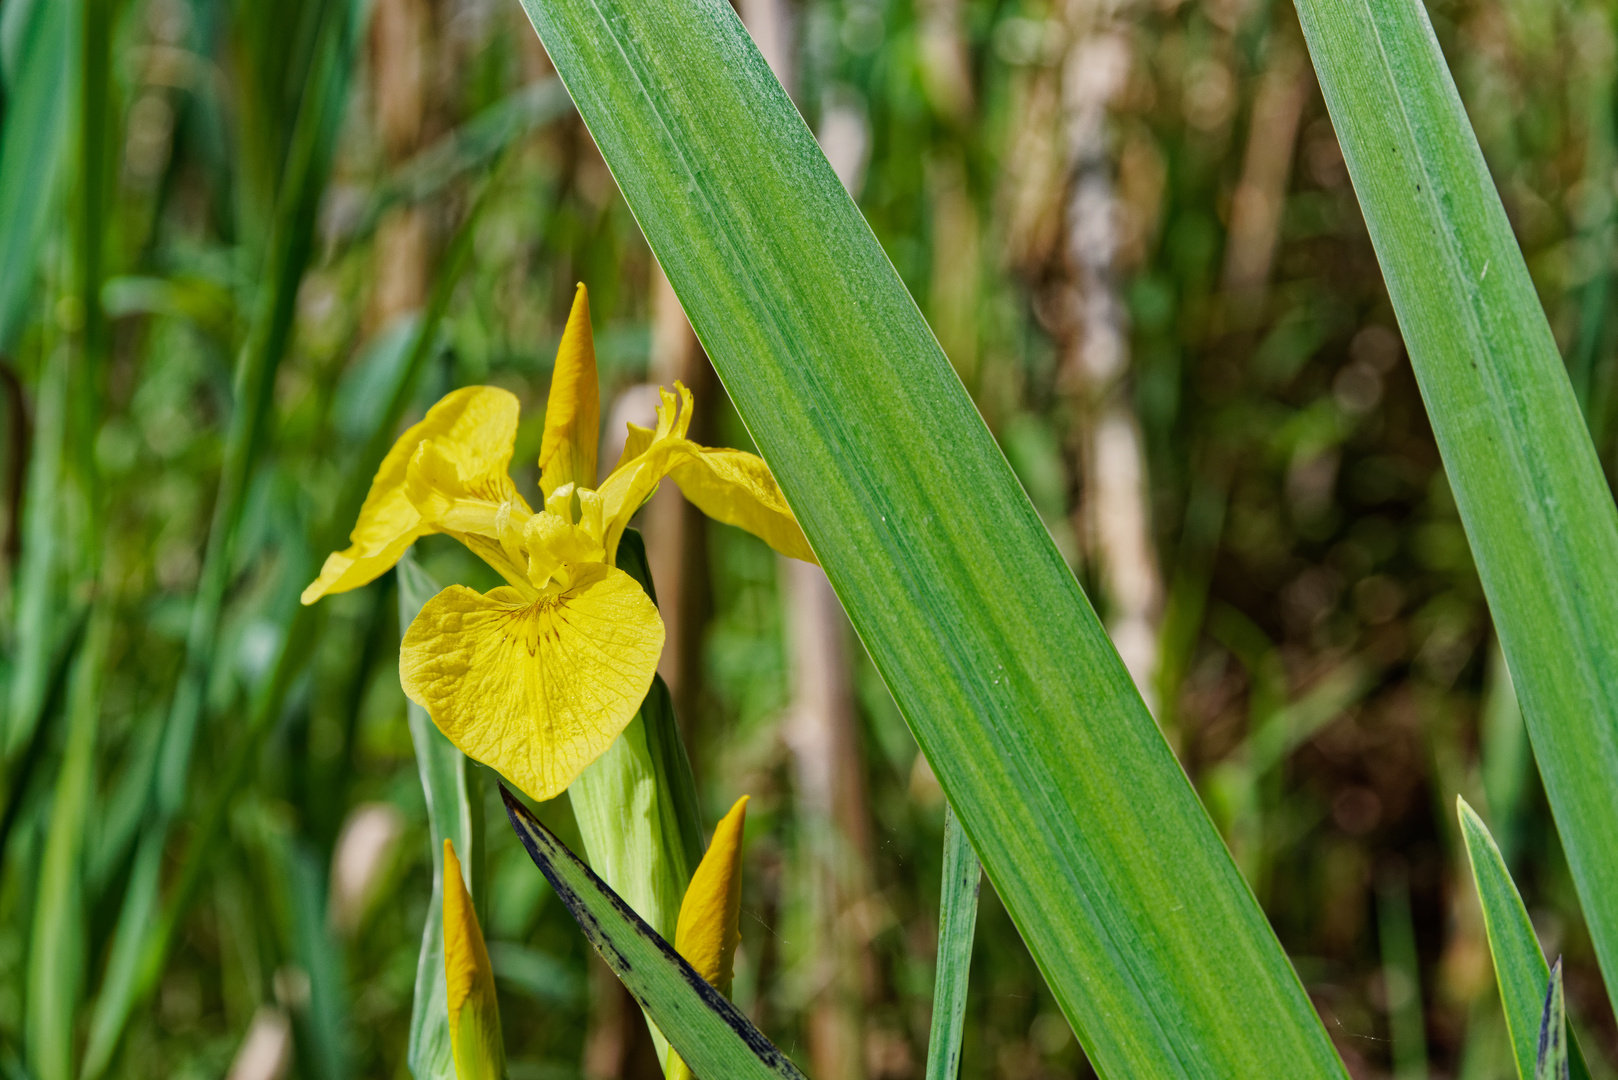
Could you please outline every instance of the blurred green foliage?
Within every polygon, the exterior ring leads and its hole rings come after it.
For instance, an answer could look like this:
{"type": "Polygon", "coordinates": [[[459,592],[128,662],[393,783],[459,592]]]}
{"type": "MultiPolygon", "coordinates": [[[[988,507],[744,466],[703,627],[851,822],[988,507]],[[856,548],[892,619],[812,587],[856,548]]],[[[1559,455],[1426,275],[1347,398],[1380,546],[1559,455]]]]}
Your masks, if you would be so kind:
{"type": "MultiPolygon", "coordinates": [[[[516,480],[532,485],[549,364],[577,279],[590,284],[606,401],[646,379],[652,347],[652,258],[517,5],[481,0],[301,0],[288,4],[175,0],[6,0],[0,7],[0,251],[5,714],[0,835],[0,1075],[224,1076],[249,1030],[290,1018],[296,1076],[401,1076],[433,857],[395,662],[399,633],[392,577],[306,612],[295,602],[396,430],[452,386],[496,382],[524,400],[516,480]],[[419,99],[401,130],[401,86],[419,99]]],[[[797,102],[813,128],[852,116],[865,135],[861,208],[940,337],[1080,579],[1105,606],[1084,507],[1083,403],[1062,377],[1073,333],[1063,81],[1081,46],[1073,27],[1097,24],[1127,59],[1106,127],[1117,239],[1113,286],[1128,312],[1128,397],[1144,438],[1153,557],[1164,581],[1157,712],[1356,1076],[1410,1074],[1414,1044],[1433,1076],[1509,1077],[1512,1063],[1453,814],[1456,793],[1486,811],[1548,952],[1563,954],[1568,1005],[1598,1077],[1618,1043],[1461,530],[1329,121],[1305,65],[1291,8],[1258,0],[1063,8],[1045,0],[791,0],[797,102]],[[1237,305],[1227,266],[1239,194],[1266,148],[1284,161],[1273,261],[1256,306],[1237,305]],[[1295,79],[1297,122],[1269,131],[1255,99],[1295,79]]],[[[1430,8],[1611,475],[1613,471],[1613,11],[1585,0],[1446,0],[1430,8]]],[[[782,728],[794,685],[776,557],[749,535],[715,527],[704,542],[709,602],[695,715],[684,719],[707,817],[752,793],[736,1000],[782,1048],[804,1060],[814,982],[807,841],[782,728]]],[[[940,794],[875,672],[856,648],[853,684],[871,837],[868,893],[838,926],[862,943],[860,1068],[870,1078],[920,1076],[929,1021],[944,813],[940,794]]],[[[577,1076],[602,1067],[589,1046],[614,1004],[594,960],[507,830],[489,829],[487,918],[514,1080],[577,1076]]],[[[1023,1078],[1086,1075],[1088,1069],[992,890],[983,892],[961,1075],[1023,1078]]],[[[417,555],[437,580],[493,585],[457,546],[426,540],[417,555]]],[[[749,445],[736,415],[711,394],[719,445],[749,445]]],[[[564,840],[576,839],[564,799],[541,809],[564,840]]]]}

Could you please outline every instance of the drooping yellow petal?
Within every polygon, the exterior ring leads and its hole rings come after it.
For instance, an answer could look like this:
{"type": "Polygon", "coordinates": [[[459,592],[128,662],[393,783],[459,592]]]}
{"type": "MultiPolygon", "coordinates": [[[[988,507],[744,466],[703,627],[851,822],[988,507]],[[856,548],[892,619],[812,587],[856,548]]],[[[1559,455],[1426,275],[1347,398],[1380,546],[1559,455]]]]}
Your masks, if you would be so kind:
{"type": "Polygon", "coordinates": [[[407,695],[427,710],[442,732],[467,755],[496,769],[534,799],[552,799],[612,743],[634,715],[649,688],[663,644],[665,630],[653,604],[633,577],[601,563],[578,568],[565,591],[538,599],[506,586],[484,595],[462,586],[450,586],[428,602],[403,636],[400,660],[401,683],[407,695]]]}
{"type": "MultiPolygon", "coordinates": [[[[701,976],[728,998],[730,991],[735,950],[739,942],[740,864],[741,842],[748,796],[741,797],[716,827],[712,842],[692,878],[678,915],[675,948],[701,976]]],[[[692,1080],[691,1070],[671,1047],[664,1080],[692,1080]]]]}
{"type": "Polygon", "coordinates": [[[492,387],[466,387],[448,394],[429,410],[425,418],[401,435],[380,466],[350,537],[351,547],[329,555],[318,578],[303,591],[302,602],[309,605],[325,595],[360,588],[391,568],[417,538],[439,530],[414,507],[405,489],[409,466],[418,449],[429,440],[465,475],[486,482],[493,476],[506,476],[517,430],[518,401],[510,392],[492,387]]]}
{"type": "Polygon", "coordinates": [[[690,392],[677,383],[678,398],[664,390],[657,430],[630,425],[621,461],[601,487],[608,520],[607,551],[615,554],[617,541],[630,518],[666,475],[673,479],[687,498],[710,518],[751,531],[783,555],[813,563],[818,562],[766,463],[755,455],[735,450],[706,448],[684,437],[689,428],[692,403],[690,392]]]}
{"type": "Polygon", "coordinates": [[[504,1069],[504,1050],[491,962],[451,839],[444,840],[442,913],[447,1006],[452,1053],[458,1080],[501,1080],[504,1069]]]}
{"type": "Polygon", "coordinates": [[[739,941],[740,865],[742,835],[749,798],[743,795],[718,824],[709,847],[693,876],[682,903],[677,923],[675,948],[705,980],[728,996],[732,979],[734,954],[739,941]]]}
{"type": "Polygon", "coordinates": [[[557,353],[547,405],[539,465],[541,469],[541,487],[546,496],[568,482],[593,489],[596,479],[600,421],[599,387],[586,288],[581,282],[557,353]]]}
{"type": "Polygon", "coordinates": [[[779,553],[814,564],[818,561],[764,460],[741,450],[695,448],[697,452],[683,457],[668,473],[688,500],[710,518],[745,529],[761,538],[779,553]]]}

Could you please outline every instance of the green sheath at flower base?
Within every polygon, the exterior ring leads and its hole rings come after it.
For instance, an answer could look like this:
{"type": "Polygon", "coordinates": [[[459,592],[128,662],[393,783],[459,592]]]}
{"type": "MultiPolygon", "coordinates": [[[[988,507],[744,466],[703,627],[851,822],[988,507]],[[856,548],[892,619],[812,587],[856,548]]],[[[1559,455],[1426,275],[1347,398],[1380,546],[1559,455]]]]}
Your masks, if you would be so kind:
{"type": "Polygon", "coordinates": [[[489,956],[451,839],[444,840],[443,928],[447,1000],[451,1045],[457,1080],[502,1080],[504,1073],[504,1052],[496,992],[489,956]]]}

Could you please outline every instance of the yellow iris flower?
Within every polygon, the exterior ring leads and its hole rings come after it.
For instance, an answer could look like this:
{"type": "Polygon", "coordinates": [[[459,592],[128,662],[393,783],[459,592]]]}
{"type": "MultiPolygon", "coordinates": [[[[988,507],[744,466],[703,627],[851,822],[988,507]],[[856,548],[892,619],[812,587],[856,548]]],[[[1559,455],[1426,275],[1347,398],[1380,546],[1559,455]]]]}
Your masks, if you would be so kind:
{"type": "Polygon", "coordinates": [[[752,531],[782,554],[813,562],[815,557],[764,461],[737,450],[704,448],[689,440],[692,396],[681,384],[662,392],[655,430],[631,424],[624,452],[607,478],[594,488],[601,409],[586,290],[581,283],[557,353],[539,462],[544,507],[535,513],[508,475],[518,427],[518,400],[503,388],[467,387],[448,394],[398,440],[379,469],[346,549],[329,555],[319,576],[302,594],[304,604],[366,584],[390,569],[417,538],[434,533],[448,533],[480,556],[508,582],[486,594],[456,584],[429,600],[402,639],[400,666],[402,687],[463,753],[499,771],[535,800],[554,798],[613,742],[637,712],[654,675],[665,634],[655,607],[640,585],[614,563],[628,521],[666,476],[674,480],[689,500],[714,519],[752,531]]]}
{"type": "MultiPolygon", "coordinates": [[[[675,941],[676,949],[704,979],[728,997],[731,989],[734,956],[739,940],[740,866],[741,842],[748,796],[741,797],[716,827],[712,842],[693,876],[680,908],[675,941]]],[[[665,1080],[693,1080],[688,1065],[670,1048],[665,1080]]]]}
{"type": "Polygon", "coordinates": [[[442,915],[448,1016],[452,1055],[458,1080],[502,1080],[504,1073],[504,1050],[493,973],[486,946],[451,839],[444,839],[442,915]]]}

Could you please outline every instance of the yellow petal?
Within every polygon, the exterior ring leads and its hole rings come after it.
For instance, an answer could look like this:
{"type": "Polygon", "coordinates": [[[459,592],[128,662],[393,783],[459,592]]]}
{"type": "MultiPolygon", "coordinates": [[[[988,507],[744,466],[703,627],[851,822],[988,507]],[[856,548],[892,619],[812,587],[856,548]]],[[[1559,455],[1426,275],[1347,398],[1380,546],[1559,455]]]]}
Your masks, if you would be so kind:
{"type": "Polygon", "coordinates": [[[450,839],[444,840],[443,892],[442,907],[448,1019],[452,1051],[458,1080],[500,1080],[504,1070],[504,1052],[492,968],[476,914],[466,889],[462,869],[450,839]]]}
{"type": "Polygon", "coordinates": [[[674,392],[661,390],[661,403],[657,409],[658,425],[654,432],[630,424],[625,451],[613,471],[600,485],[605,529],[605,546],[610,562],[615,558],[617,545],[630,519],[651,495],[673,466],[697,448],[684,437],[690,425],[693,402],[691,392],[677,381],[674,392]],[[642,448],[632,458],[629,453],[632,447],[642,448]]]}
{"type": "Polygon", "coordinates": [[[818,562],[766,463],[760,457],[738,450],[701,448],[691,444],[696,452],[681,457],[668,473],[688,500],[711,518],[753,532],[781,554],[812,563],[818,562]]]}
{"type": "Polygon", "coordinates": [[[606,521],[606,547],[610,557],[615,557],[617,543],[629,520],[666,475],[674,480],[688,500],[713,519],[751,531],[784,555],[813,563],[818,562],[766,463],[755,455],[735,450],[705,448],[684,437],[691,423],[692,396],[688,390],[676,382],[677,395],[663,390],[656,430],[630,425],[624,451],[617,466],[601,487],[606,521]]]}
{"type": "Polygon", "coordinates": [[[408,629],[401,644],[400,673],[405,694],[427,710],[442,732],[467,755],[496,769],[534,799],[552,799],[612,743],[637,711],[650,685],[663,644],[664,628],[653,604],[633,578],[615,568],[598,563],[580,568],[565,591],[535,601],[508,587],[483,595],[462,586],[451,586],[429,601],[408,629]]]}
{"type": "MultiPolygon", "coordinates": [[[[739,941],[740,862],[741,842],[748,796],[741,797],[716,827],[712,842],[689,883],[678,917],[675,948],[707,982],[729,997],[733,971],[734,954],[739,941]]],[[[671,1046],[664,1080],[694,1080],[690,1069],[671,1046]]]]}
{"type": "Polygon", "coordinates": [[[581,282],[560,343],[553,371],[539,461],[542,489],[547,496],[556,488],[568,482],[591,488],[595,487],[600,419],[599,388],[586,289],[581,282]]]}
{"type": "Polygon", "coordinates": [[[678,916],[675,944],[676,949],[704,979],[728,996],[732,979],[734,954],[739,941],[740,863],[742,835],[748,797],[743,795],[717,825],[711,844],[691,879],[678,916]]]}
{"type": "Polygon", "coordinates": [[[351,547],[329,555],[318,578],[303,591],[302,602],[309,605],[323,596],[363,586],[390,569],[417,538],[439,530],[423,517],[409,499],[405,485],[410,464],[421,444],[432,441],[469,476],[506,475],[517,429],[518,401],[509,391],[491,387],[468,387],[450,393],[433,406],[422,421],[408,429],[396,442],[377,472],[350,537],[351,547]]]}

